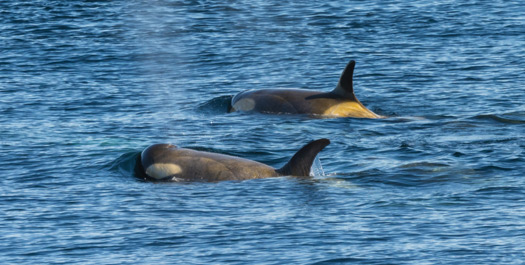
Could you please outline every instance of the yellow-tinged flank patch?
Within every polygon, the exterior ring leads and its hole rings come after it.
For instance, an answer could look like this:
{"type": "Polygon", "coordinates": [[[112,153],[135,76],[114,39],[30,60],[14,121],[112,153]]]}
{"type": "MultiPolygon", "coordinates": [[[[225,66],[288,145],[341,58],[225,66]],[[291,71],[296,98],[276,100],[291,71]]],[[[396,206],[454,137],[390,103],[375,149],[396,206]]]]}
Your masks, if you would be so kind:
{"type": "Polygon", "coordinates": [[[361,104],[357,102],[343,102],[345,103],[340,103],[332,106],[324,111],[323,115],[341,117],[347,117],[368,118],[378,118],[382,117],[378,115],[369,110],[361,104]]]}

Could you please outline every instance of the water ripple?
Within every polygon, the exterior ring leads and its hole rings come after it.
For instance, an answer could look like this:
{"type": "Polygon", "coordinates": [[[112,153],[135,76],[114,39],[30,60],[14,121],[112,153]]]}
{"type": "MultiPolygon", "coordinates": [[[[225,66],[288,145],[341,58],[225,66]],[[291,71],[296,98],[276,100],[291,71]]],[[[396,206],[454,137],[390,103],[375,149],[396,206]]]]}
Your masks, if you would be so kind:
{"type": "Polygon", "coordinates": [[[470,1],[465,3],[421,1],[316,2],[116,1],[34,1],[0,1],[0,44],[0,169],[3,174],[0,187],[0,259],[5,263],[119,263],[338,264],[345,263],[388,264],[411,263],[474,264],[518,264],[525,259],[523,195],[524,149],[524,71],[525,23],[521,1],[470,1]],[[150,183],[134,176],[137,154],[148,145],[160,142],[244,157],[277,167],[282,165],[307,141],[328,137],[332,143],[317,157],[314,177],[303,179],[289,177],[235,182],[207,183],[150,183]],[[389,118],[377,120],[347,118],[329,119],[290,115],[278,116],[227,112],[232,95],[247,89],[278,88],[298,88],[328,91],[334,88],[344,66],[351,58],[357,61],[354,80],[355,94],[368,108],[389,118]]]}

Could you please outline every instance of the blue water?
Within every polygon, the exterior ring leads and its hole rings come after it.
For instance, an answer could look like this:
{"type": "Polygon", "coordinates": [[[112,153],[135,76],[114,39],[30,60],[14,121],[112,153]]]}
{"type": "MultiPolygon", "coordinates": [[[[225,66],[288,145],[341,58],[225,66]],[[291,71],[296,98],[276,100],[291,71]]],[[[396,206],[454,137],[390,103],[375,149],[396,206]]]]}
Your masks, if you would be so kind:
{"type": "Polygon", "coordinates": [[[331,1],[52,1],[0,1],[0,259],[2,264],[379,264],[525,264],[525,7],[521,1],[331,1]],[[239,156],[280,168],[305,142],[325,137],[333,143],[319,154],[313,179],[278,178],[235,182],[173,184],[144,182],[134,176],[135,155],[152,143],[168,142],[181,146],[239,156]],[[346,118],[324,119],[290,115],[278,116],[226,112],[231,96],[246,89],[279,88],[302,88],[328,91],[334,88],[347,61],[357,60],[354,88],[357,96],[370,110],[390,118],[379,120],[346,118]]]}

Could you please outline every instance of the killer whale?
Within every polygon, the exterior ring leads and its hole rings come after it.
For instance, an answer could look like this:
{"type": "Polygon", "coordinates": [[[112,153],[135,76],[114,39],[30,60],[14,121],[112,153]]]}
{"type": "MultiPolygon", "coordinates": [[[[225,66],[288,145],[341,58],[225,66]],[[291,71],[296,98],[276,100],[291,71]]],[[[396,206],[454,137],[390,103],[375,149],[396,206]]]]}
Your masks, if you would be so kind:
{"type": "Polygon", "coordinates": [[[352,59],[344,69],[337,85],[331,92],[327,92],[299,89],[272,89],[250,90],[244,91],[239,93],[232,98],[230,112],[239,111],[251,111],[272,114],[305,114],[320,115],[330,117],[380,118],[384,118],[366,108],[355,96],[353,86],[353,74],[356,62],[352,59]]]}
{"type": "Polygon", "coordinates": [[[137,158],[135,170],[137,176],[148,180],[159,181],[167,181],[180,182],[194,181],[213,182],[227,180],[242,180],[264,178],[283,176],[309,176],[311,167],[316,155],[331,142],[327,139],[322,138],[311,142],[302,147],[282,168],[277,169],[255,161],[233,156],[178,147],[170,144],[155,144],[145,148],[137,158]]]}

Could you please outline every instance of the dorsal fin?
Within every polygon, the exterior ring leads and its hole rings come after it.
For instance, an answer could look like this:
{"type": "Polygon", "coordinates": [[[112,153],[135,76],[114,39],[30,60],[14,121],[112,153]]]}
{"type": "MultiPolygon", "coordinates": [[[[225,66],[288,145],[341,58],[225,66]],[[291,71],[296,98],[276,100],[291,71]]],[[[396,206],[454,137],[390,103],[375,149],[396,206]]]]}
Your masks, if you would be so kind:
{"type": "Polygon", "coordinates": [[[304,146],[291,158],[287,164],[277,171],[280,175],[303,176],[309,176],[311,167],[316,155],[331,142],[327,139],[322,138],[311,142],[304,146]]]}
{"type": "Polygon", "coordinates": [[[333,93],[337,94],[346,98],[356,100],[356,99],[353,88],[353,75],[356,62],[352,59],[347,65],[343,71],[336,87],[332,92],[333,93]]]}

